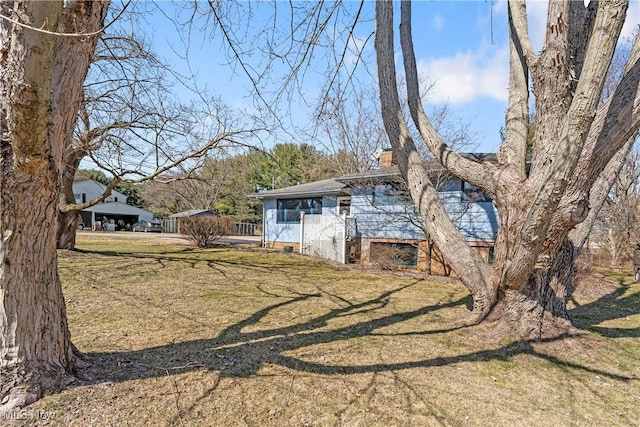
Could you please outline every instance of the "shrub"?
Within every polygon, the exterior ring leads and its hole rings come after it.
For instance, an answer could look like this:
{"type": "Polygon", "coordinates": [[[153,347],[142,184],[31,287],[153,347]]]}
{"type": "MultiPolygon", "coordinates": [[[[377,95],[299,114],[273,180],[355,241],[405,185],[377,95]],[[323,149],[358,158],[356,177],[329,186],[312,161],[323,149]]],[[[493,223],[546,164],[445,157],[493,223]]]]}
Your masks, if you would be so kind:
{"type": "Polygon", "coordinates": [[[199,247],[205,248],[213,246],[223,236],[232,234],[234,228],[234,223],[231,219],[214,216],[194,216],[180,219],[180,230],[181,234],[185,235],[199,247]]]}

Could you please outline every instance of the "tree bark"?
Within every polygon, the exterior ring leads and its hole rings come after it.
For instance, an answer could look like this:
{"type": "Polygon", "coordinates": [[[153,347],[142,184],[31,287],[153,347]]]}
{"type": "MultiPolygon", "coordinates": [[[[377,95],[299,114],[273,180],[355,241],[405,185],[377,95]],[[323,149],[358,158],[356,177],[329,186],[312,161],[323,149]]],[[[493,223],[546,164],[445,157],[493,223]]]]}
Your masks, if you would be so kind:
{"type": "Polygon", "coordinates": [[[376,2],[376,52],[383,119],[403,177],[431,235],[444,256],[473,296],[475,319],[497,321],[497,333],[533,337],[563,333],[571,328],[565,302],[571,291],[575,259],[579,249],[569,238],[569,232],[589,216],[589,192],[600,174],[610,173],[623,156],[611,160],[640,126],[640,66],[637,40],[621,81],[610,101],[598,108],[607,71],[613,55],[615,44],[624,23],[628,1],[590,3],[559,1],[550,3],[545,44],[540,56],[536,55],[528,38],[524,2],[509,1],[511,50],[510,93],[505,140],[498,153],[498,165],[472,161],[454,152],[438,135],[422,108],[412,39],[410,1],[401,2],[400,36],[411,117],[422,139],[441,164],[456,176],[486,190],[493,198],[500,220],[495,246],[495,263],[490,266],[469,251],[463,238],[446,215],[441,215],[441,208],[428,181],[428,174],[419,158],[400,106],[395,74],[393,6],[387,2],[376,2]],[[532,160],[529,169],[526,162],[529,74],[533,83],[537,118],[532,160]]]}
{"type": "MultiPolygon", "coordinates": [[[[74,142],[66,149],[62,166],[61,181],[61,206],[76,204],[75,196],[73,192],[73,180],[81,160],[85,156],[86,151],[80,147],[76,147],[74,142]]],[[[78,223],[78,210],[61,210],[59,214],[59,218],[56,237],[58,249],[75,250],[76,235],[78,223]]]]}
{"type": "Polygon", "coordinates": [[[512,335],[519,337],[534,338],[538,339],[557,336],[571,331],[573,326],[567,311],[566,300],[572,295],[575,273],[575,262],[578,252],[568,238],[558,249],[549,254],[543,255],[538,261],[524,288],[517,290],[506,288],[502,288],[500,292],[499,301],[487,319],[496,322],[495,334],[499,337],[512,335]]]}
{"type": "Polygon", "coordinates": [[[3,170],[13,169],[4,175],[1,189],[3,232],[0,254],[2,265],[0,284],[2,291],[2,304],[0,326],[1,346],[0,350],[2,377],[0,384],[0,394],[3,408],[7,410],[32,403],[45,392],[56,388],[62,379],[72,373],[73,365],[70,336],[67,325],[65,305],[56,266],[56,247],[55,243],[57,208],[55,195],[58,191],[56,174],[50,159],[33,160],[25,167],[19,167],[12,162],[12,156],[2,155],[3,170]]]}
{"type": "Polygon", "coordinates": [[[2,15],[12,20],[0,19],[2,59],[0,63],[0,181],[0,370],[0,413],[30,404],[46,392],[58,389],[73,372],[75,357],[67,322],[65,305],[57,269],[56,239],[62,156],[65,145],[70,141],[81,97],[82,86],[95,45],[96,34],[65,36],[56,33],[94,32],[102,28],[107,2],[54,1],[44,2],[13,1],[0,4],[2,15]]]}

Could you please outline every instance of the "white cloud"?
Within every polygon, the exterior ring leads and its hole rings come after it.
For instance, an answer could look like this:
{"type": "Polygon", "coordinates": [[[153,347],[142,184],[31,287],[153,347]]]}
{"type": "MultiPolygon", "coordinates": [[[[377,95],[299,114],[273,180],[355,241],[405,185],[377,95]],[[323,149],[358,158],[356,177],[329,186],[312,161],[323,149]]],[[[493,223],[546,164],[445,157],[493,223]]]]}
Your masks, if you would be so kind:
{"type": "Polygon", "coordinates": [[[439,31],[443,29],[444,28],[445,20],[443,16],[439,14],[437,14],[433,16],[432,20],[432,24],[433,28],[439,31]]]}
{"type": "Polygon", "coordinates": [[[444,57],[431,60],[419,60],[418,65],[418,71],[424,83],[432,82],[433,86],[426,96],[427,102],[436,103],[448,102],[455,105],[470,102],[480,97],[487,97],[502,101],[507,100],[508,90],[508,49],[504,47],[496,50],[494,45],[492,51],[470,52],[457,54],[451,57],[444,57]]]}

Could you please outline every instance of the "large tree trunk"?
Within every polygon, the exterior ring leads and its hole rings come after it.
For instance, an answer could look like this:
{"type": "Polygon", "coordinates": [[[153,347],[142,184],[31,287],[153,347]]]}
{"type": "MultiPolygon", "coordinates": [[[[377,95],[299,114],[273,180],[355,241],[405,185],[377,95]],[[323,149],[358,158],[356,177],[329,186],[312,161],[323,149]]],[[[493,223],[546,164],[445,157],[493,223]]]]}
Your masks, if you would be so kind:
{"type": "Polygon", "coordinates": [[[636,38],[629,58],[613,96],[606,103],[601,103],[602,89],[614,51],[628,8],[628,2],[594,2],[556,1],[549,4],[547,31],[544,47],[538,56],[528,36],[525,2],[509,1],[510,43],[510,86],[505,138],[498,152],[497,164],[469,159],[453,151],[437,133],[422,107],[416,61],[411,33],[411,2],[402,2],[400,36],[406,80],[408,105],[412,121],[431,152],[450,173],[487,191],[494,200],[500,220],[494,265],[489,266],[468,248],[462,236],[442,209],[424,166],[419,157],[399,102],[395,68],[393,5],[388,2],[376,2],[376,53],[383,120],[402,173],[412,197],[436,244],[474,298],[474,321],[497,320],[496,333],[532,337],[560,334],[572,328],[566,312],[566,299],[570,294],[576,255],[582,243],[576,238],[577,248],[569,241],[571,229],[589,217],[589,209],[599,209],[603,199],[589,196],[593,187],[600,196],[608,191],[606,175],[618,170],[626,145],[640,127],[640,38],[636,38]],[[527,165],[530,80],[535,96],[537,118],[531,163],[527,165]]]}
{"type": "Polygon", "coordinates": [[[47,391],[56,389],[62,379],[71,374],[74,365],[69,331],[67,325],[65,306],[56,266],[56,247],[55,243],[58,183],[56,169],[51,166],[51,158],[33,159],[28,165],[16,165],[10,151],[4,145],[2,162],[3,174],[1,195],[2,201],[2,224],[3,234],[0,255],[2,266],[0,281],[2,300],[0,323],[0,335],[2,346],[0,350],[2,377],[0,388],[1,404],[6,410],[30,404],[47,391]]]}
{"type": "Polygon", "coordinates": [[[65,145],[70,141],[80,102],[83,83],[95,45],[96,31],[102,27],[107,2],[54,1],[42,2],[15,1],[1,3],[2,14],[21,24],[0,20],[0,39],[2,43],[2,59],[0,63],[0,162],[2,170],[0,186],[0,358],[0,413],[29,404],[46,392],[58,389],[73,372],[75,358],[70,338],[61,286],[57,271],[56,239],[60,189],[60,175],[65,145]],[[54,33],[94,32],[90,35],[59,36],[54,33]]]}
{"type": "Polygon", "coordinates": [[[571,331],[573,326],[568,314],[566,302],[573,290],[575,273],[575,263],[577,252],[571,241],[567,240],[552,254],[541,256],[526,284],[522,289],[517,289],[502,288],[496,306],[486,320],[497,321],[496,334],[500,336],[511,335],[522,337],[539,339],[545,337],[551,337],[571,331]]]}
{"type": "Polygon", "coordinates": [[[60,212],[58,220],[56,240],[58,249],[73,250],[75,249],[77,230],[79,224],[78,213],[74,211],[69,211],[67,212],[60,212]]]}

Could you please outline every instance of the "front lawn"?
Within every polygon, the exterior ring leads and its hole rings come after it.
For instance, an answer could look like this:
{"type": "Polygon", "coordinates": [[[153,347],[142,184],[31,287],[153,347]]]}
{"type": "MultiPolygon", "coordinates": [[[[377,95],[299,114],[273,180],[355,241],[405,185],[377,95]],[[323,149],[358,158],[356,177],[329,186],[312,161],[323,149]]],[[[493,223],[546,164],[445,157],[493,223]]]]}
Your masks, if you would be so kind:
{"type": "Polygon", "coordinates": [[[615,284],[603,274],[577,290],[572,312],[584,334],[548,342],[492,341],[487,326],[462,327],[460,322],[472,300],[459,282],[336,266],[295,255],[228,248],[194,249],[182,243],[135,239],[111,239],[82,235],[76,252],[60,253],[60,267],[73,341],[90,359],[93,366],[83,372],[85,381],[26,408],[21,423],[72,426],[144,425],[155,426],[416,426],[557,425],[624,426],[640,424],[640,285],[631,283],[631,273],[615,284]]]}

